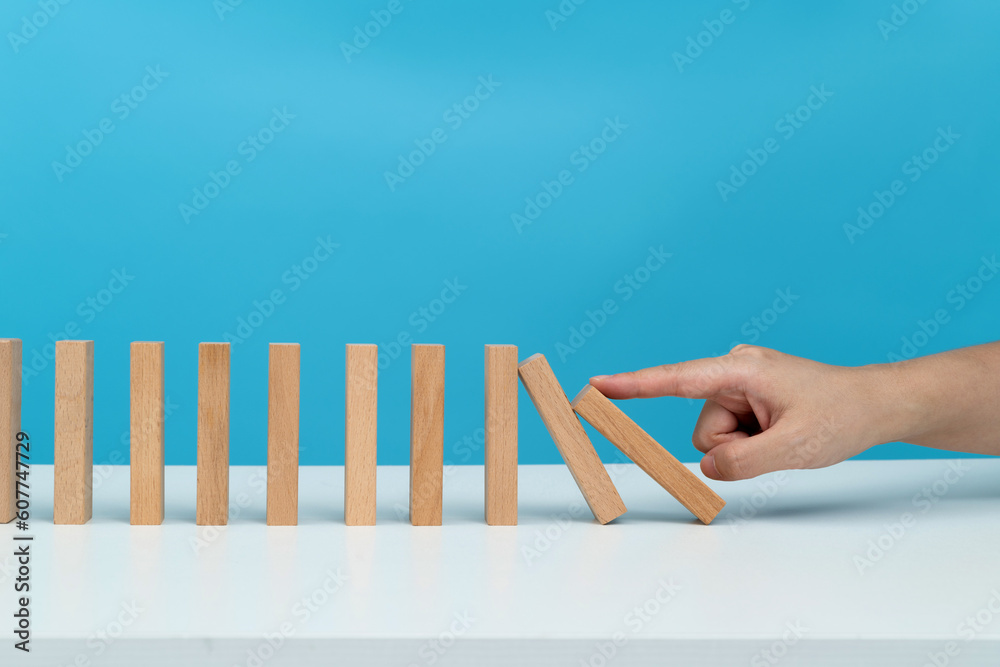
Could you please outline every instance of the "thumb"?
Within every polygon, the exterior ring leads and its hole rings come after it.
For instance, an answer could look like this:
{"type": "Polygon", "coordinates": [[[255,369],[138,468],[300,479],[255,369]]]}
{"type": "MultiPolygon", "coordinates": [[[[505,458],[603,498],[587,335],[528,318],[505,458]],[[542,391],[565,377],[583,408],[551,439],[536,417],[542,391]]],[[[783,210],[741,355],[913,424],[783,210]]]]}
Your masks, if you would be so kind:
{"type": "Polygon", "coordinates": [[[664,396],[672,396],[699,399],[710,398],[722,392],[736,388],[741,384],[742,374],[732,354],[720,357],[706,358],[652,367],[630,372],[592,377],[589,382],[606,396],[613,399],[644,398],[664,396]]]}
{"type": "Polygon", "coordinates": [[[788,438],[777,428],[771,428],[753,436],[738,437],[717,446],[708,451],[701,461],[701,470],[709,478],[722,481],[732,481],[752,478],[765,473],[788,469],[792,467],[786,456],[788,438]]]}

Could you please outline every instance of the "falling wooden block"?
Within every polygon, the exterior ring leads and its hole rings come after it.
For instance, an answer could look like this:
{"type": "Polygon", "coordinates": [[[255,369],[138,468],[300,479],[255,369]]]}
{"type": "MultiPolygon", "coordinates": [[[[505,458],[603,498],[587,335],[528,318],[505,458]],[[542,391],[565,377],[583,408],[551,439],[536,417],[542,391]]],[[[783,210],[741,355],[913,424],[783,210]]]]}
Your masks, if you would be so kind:
{"type": "Polygon", "coordinates": [[[443,345],[411,345],[411,438],[410,461],[410,521],[413,526],[442,525],[444,389],[445,375],[445,349],[443,345]]]}
{"type": "Polygon", "coordinates": [[[485,345],[485,517],[487,525],[517,525],[518,421],[518,351],[515,345],[485,345]]]}
{"type": "Polygon", "coordinates": [[[131,423],[130,484],[131,488],[130,521],[132,525],[161,525],[164,517],[164,425],[165,421],[164,342],[132,342],[131,347],[131,423]]]}
{"type": "Polygon", "coordinates": [[[268,446],[266,518],[267,526],[286,526],[297,525],[298,511],[299,422],[300,378],[300,346],[296,344],[270,344],[269,356],[268,446]]]}
{"type": "Polygon", "coordinates": [[[228,521],[229,487],[229,418],[230,396],[230,345],[226,343],[201,343],[199,350],[197,473],[196,525],[226,525],[228,521]]]}
{"type": "Polygon", "coordinates": [[[572,402],[573,409],[704,523],[710,524],[726,503],[704,483],[592,385],[586,385],[572,402]]]}
{"type": "Polygon", "coordinates": [[[94,341],[62,341],[56,341],[55,378],[54,469],[54,524],[85,524],[92,516],[93,458],[93,375],[94,341]]]}
{"type": "Polygon", "coordinates": [[[350,345],[346,345],[345,433],[345,525],[375,525],[376,519],[377,422],[377,400],[378,350],[377,345],[350,345]]]}
{"type": "Polygon", "coordinates": [[[0,339],[0,523],[7,523],[13,520],[16,514],[16,486],[17,435],[20,431],[22,368],[22,342],[18,339],[0,339]]]}
{"type": "Polygon", "coordinates": [[[521,362],[518,369],[521,380],[595,517],[601,524],[605,524],[623,514],[626,509],[610,477],[576,416],[544,355],[536,354],[521,362]]]}

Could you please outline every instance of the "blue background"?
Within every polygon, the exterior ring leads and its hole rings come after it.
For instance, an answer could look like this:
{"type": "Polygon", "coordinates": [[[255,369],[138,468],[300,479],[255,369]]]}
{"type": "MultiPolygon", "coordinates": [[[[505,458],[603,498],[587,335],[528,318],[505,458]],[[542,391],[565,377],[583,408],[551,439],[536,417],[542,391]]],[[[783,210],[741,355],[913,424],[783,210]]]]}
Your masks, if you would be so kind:
{"type": "MultiPolygon", "coordinates": [[[[523,357],[543,351],[571,397],[589,376],[726,352],[737,342],[752,342],[836,364],[878,363],[904,351],[904,337],[921,354],[998,339],[1000,280],[988,283],[960,309],[948,295],[1000,249],[998,206],[1000,4],[983,0],[926,3],[890,33],[891,2],[586,2],[556,23],[559,2],[410,2],[349,59],[342,49],[388,2],[244,2],[225,11],[209,0],[163,3],[105,2],[60,4],[52,17],[43,16],[45,2],[7,1],[0,12],[3,159],[0,168],[0,335],[23,338],[26,368],[22,423],[36,444],[34,462],[50,462],[53,414],[52,338],[78,326],[75,337],[95,340],[95,462],[128,458],[129,341],[166,341],[167,463],[195,463],[197,343],[222,340],[276,289],[285,299],[244,342],[232,346],[232,463],[265,463],[268,342],[302,343],[301,461],[308,464],[342,463],[344,343],[388,343],[404,332],[415,342],[447,344],[446,461],[482,462],[483,343],[517,343],[523,357]],[[898,178],[908,189],[853,243],[844,228],[898,178]],[[566,168],[574,179],[531,224],[517,230],[511,218],[566,168]],[[781,147],[725,200],[718,185],[770,137],[781,147]],[[961,135],[916,182],[908,181],[903,164],[932,145],[940,127],[961,135]],[[438,127],[447,139],[393,190],[385,176],[438,127]],[[242,171],[188,222],[179,209],[234,159],[242,171]],[[106,118],[115,126],[79,165],[59,178],[54,167],[106,118]],[[619,282],[660,246],[672,256],[628,300],[619,282]],[[571,355],[556,350],[608,298],[618,309],[571,355]],[[251,162],[239,145],[270,122],[276,108],[295,116],[251,162]],[[813,86],[833,93],[790,138],[775,125],[806,102],[813,86]],[[579,148],[599,137],[608,118],[628,127],[581,173],[579,148]],[[444,115],[490,77],[500,84],[457,128],[444,115]],[[412,316],[455,280],[468,287],[425,328],[412,316]],[[320,237],[340,246],[298,285],[288,272],[314,252],[320,237]],[[148,66],[168,74],[123,118],[120,98],[142,84],[148,66]],[[949,322],[922,339],[919,323],[945,308],[949,322]],[[772,318],[777,289],[799,297],[786,312],[772,318]],[[102,292],[122,269],[133,278],[121,293],[102,292]],[[86,299],[105,300],[99,313],[86,299]]],[[[404,464],[408,457],[409,355],[405,348],[380,374],[380,463],[404,464]]],[[[699,459],[689,440],[701,403],[681,398],[630,402],[624,409],[685,461],[699,459]]],[[[558,463],[558,454],[522,389],[521,461],[558,463]]],[[[941,453],[896,444],[873,449],[866,458],[933,456],[941,453]]],[[[617,460],[614,448],[595,435],[603,459],[617,460]]]]}

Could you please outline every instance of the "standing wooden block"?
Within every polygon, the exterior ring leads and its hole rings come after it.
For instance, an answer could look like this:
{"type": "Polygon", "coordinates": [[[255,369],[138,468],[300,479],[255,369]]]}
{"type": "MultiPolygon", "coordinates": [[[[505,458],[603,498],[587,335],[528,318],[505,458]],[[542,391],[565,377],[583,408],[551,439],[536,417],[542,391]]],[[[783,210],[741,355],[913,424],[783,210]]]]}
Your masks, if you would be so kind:
{"type": "Polygon", "coordinates": [[[271,344],[269,351],[269,395],[266,522],[273,526],[286,526],[297,525],[298,507],[300,364],[300,346],[296,344],[271,344]]]}
{"type": "Polygon", "coordinates": [[[230,345],[226,343],[202,343],[199,347],[197,475],[197,496],[196,525],[226,525],[228,521],[229,479],[229,418],[230,396],[230,345]]]}
{"type": "Polygon", "coordinates": [[[85,524],[92,516],[93,460],[93,341],[56,341],[55,377],[54,472],[54,524],[85,524]]]}
{"type": "Polygon", "coordinates": [[[131,347],[131,421],[130,484],[131,488],[130,521],[132,525],[161,525],[164,517],[164,430],[165,416],[164,357],[164,342],[132,342],[131,347]]]}
{"type": "Polygon", "coordinates": [[[586,385],[572,402],[573,409],[586,420],[705,524],[710,523],[724,506],[725,502],[697,477],[592,385],[586,385]]]}
{"type": "Polygon", "coordinates": [[[444,390],[445,374],[445,349],[443,345],[411,345],[411,439],[410,462],[410,521],[413,526],[442,525],[444,390]]]}
{"type": "Polygon", "coordinates": [[[16,465],[17,435],[20,431],[21,403],[21,386],[22,342],[18,339],[0,339],[0,523],[8,523],[16,517],[16,465]]]}
{"type": "Polygon", "coordinates": [[[346,345],[345,430],[345,525],[376,525],[377,420],[377,396],[378,350],[377,345],[346,345]]]}
{"type": "Polygon", "coordinates": [[[519,364],[520,378],[595,517],[601,524],[605,524],[623,514],[626,509],[617,491],[552,371],[544,355],[535,354],[519,364]]]}
{"type": "Polygon", "coordinates": [[[485,516],[487,525],[517,525],[518,421],[518,351],[515,345],[486,345],[485,350],[485,516]]]}

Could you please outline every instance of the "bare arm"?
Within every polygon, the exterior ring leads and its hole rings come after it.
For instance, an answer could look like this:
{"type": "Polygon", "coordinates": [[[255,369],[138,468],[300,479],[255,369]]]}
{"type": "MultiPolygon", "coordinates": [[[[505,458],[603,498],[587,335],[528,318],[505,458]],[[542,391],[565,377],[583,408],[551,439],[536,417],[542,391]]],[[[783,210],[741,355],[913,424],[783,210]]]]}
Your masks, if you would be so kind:
{"type": "Polygon", "coordinates": [[[772,471],[793,468],[816,468],[835,464],[878,444],[896,441],[949,450],[1000,455],[1000,341],[901,362],[854,367],[831,366],[760,347],[739,345],[728,355],[649,368],[638,371],[591,378],[591,383],[611,399],[680,396],[707,400],[691,437],[696,448],[705,454],[700,467],[709,478],[724,480],[744,479],[772,471]]]}

